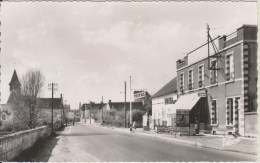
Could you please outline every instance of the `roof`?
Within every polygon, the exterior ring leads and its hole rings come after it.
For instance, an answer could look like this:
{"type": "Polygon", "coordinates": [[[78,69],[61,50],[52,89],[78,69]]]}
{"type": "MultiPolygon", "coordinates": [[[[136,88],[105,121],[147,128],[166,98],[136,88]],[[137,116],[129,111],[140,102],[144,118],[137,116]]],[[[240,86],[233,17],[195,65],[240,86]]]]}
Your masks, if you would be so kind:
{"type": "MultiPolygon", "coordinates": [[[[106,104],[107,103],[94,103],[93,105],[92,103],[92,108],[91,109],[99,110],[103,108],[106,104]]],[[[87,110],[89,110],[91,105],[89,104],[82,104],[81,109],[82,111],[87,110]]]]}
{"type": "Polygon", "coordinates": [[[153,98],[169,94],[173,93],[177,91],[177,79],[176,77],[174,78],[164,86],[151,97],[153,98]]]}
{"type": "MultiPolygon", "coordinates": [[[[37,103],[38,103],[37,107],[41,109],[51,109],[52,107],[52,98],[37,98],[37,103]]],[[[63,105],[62,104],[62,98],[53,98],[53,109],[62,109],[63,105]]]]}
{"type": "MultiPolygon", "coordinates": [[[[110,109],[114,109],[120,111],[118,110],[123,110],[124,108],[124,102],[109,102],[108,104],[110,108],[110,109]]],[[[133,102],[131,103],[132,105],[132,109],[143,110],[145,110],[145,108],[142,102],[133,102]]],[[[126,102],[126,110],[130,110],[130,102],[126,102]]]]}
{"type": "Polygon", "coordinates": [[[7,104],[12,104],[19,103],[22,98],[22,95],[17,91],[14,90],[12,91],[11,92],[8,99],[7,104]]]}
{"type": "Polygon", "coordinates": [[[194,107],[201,97],[197,95],[199,94],[196,92],[197,93],[193,93],[181,95],[177,101],[174,106],[175,110],[177,109],[186,110],[186,109],[190,110],[194,107]]]}
{"type": "Polygon", "coordinates": [[[9,85],[21,85],[18,78],[16,71],[15,69],[14,72],[10,82],[9,85]]]}

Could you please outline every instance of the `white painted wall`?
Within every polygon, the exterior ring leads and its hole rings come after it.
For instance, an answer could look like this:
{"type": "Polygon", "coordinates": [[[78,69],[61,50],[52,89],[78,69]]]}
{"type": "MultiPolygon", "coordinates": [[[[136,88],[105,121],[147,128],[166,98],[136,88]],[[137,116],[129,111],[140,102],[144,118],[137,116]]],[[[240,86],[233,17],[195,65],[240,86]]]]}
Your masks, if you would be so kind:
{"type": "MultiPolygon", "coordinates": [[[[176,112],[176,110],[174,108],[174,104],[165,104],[165,98],[173,97],[173,100],[177,100],[177,95],[176,93],[172,93],[170,94],[154,98],[152,98],[152,119],[155,120],[159,119],[160,123],[160,125],[162,125],[162,121],[167,121],[167,125],[170,126],[172,124],[171,119],[171,118],[167,116],[170,114],[175,114],[176,112]]],[[[155,122],[153,121],[152,121],[153,123],[155,122]]]]}

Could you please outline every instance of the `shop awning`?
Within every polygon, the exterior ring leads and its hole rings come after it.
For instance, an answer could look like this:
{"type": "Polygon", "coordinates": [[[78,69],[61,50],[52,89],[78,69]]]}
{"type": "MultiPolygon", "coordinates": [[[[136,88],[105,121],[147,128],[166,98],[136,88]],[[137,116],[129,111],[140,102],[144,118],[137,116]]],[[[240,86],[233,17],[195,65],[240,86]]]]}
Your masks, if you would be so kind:
{"type": "Polygon", "coordinates": [[[174,108],[175,110],[180,109],[186,110],[187,109],[191,110],[194,107],[201,97],[197,95],[199,94],[197,93],[188,93],[190,94],[185,94],[180,96],[174,106],[174,108]]]}

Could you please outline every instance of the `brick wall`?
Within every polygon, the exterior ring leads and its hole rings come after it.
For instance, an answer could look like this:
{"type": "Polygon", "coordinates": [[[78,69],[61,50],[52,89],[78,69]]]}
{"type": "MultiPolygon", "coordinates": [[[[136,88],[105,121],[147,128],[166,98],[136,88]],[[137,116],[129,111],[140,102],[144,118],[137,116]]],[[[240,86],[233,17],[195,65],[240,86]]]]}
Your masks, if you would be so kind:
{"type": "Polygon", "coordinates": [[[18,132],[8,135],[6,135],[2,137],[0,137],[0,160],[3,161],[9,161],[13,159],[18,156],[21,152],[33,146],[34,143],[41,138],[45,138],[49,136],[51,134],[51,130],[48,127],[44,126],[39,128],[23,131],[18,132]]]}

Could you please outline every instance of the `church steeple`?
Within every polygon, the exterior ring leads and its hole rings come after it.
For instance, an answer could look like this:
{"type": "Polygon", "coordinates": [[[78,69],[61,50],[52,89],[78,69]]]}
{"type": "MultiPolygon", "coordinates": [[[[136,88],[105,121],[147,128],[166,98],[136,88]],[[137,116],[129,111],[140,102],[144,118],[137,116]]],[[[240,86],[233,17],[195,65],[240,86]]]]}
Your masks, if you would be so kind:
{"type": "Polygon", "coordinates": [[[21,85],[18,78],[16,71],[15,69],[11,80],[9,84],[10,88],[10,92],[15,91],[19,92],[20,94],[21,90],[21,85]]]}

